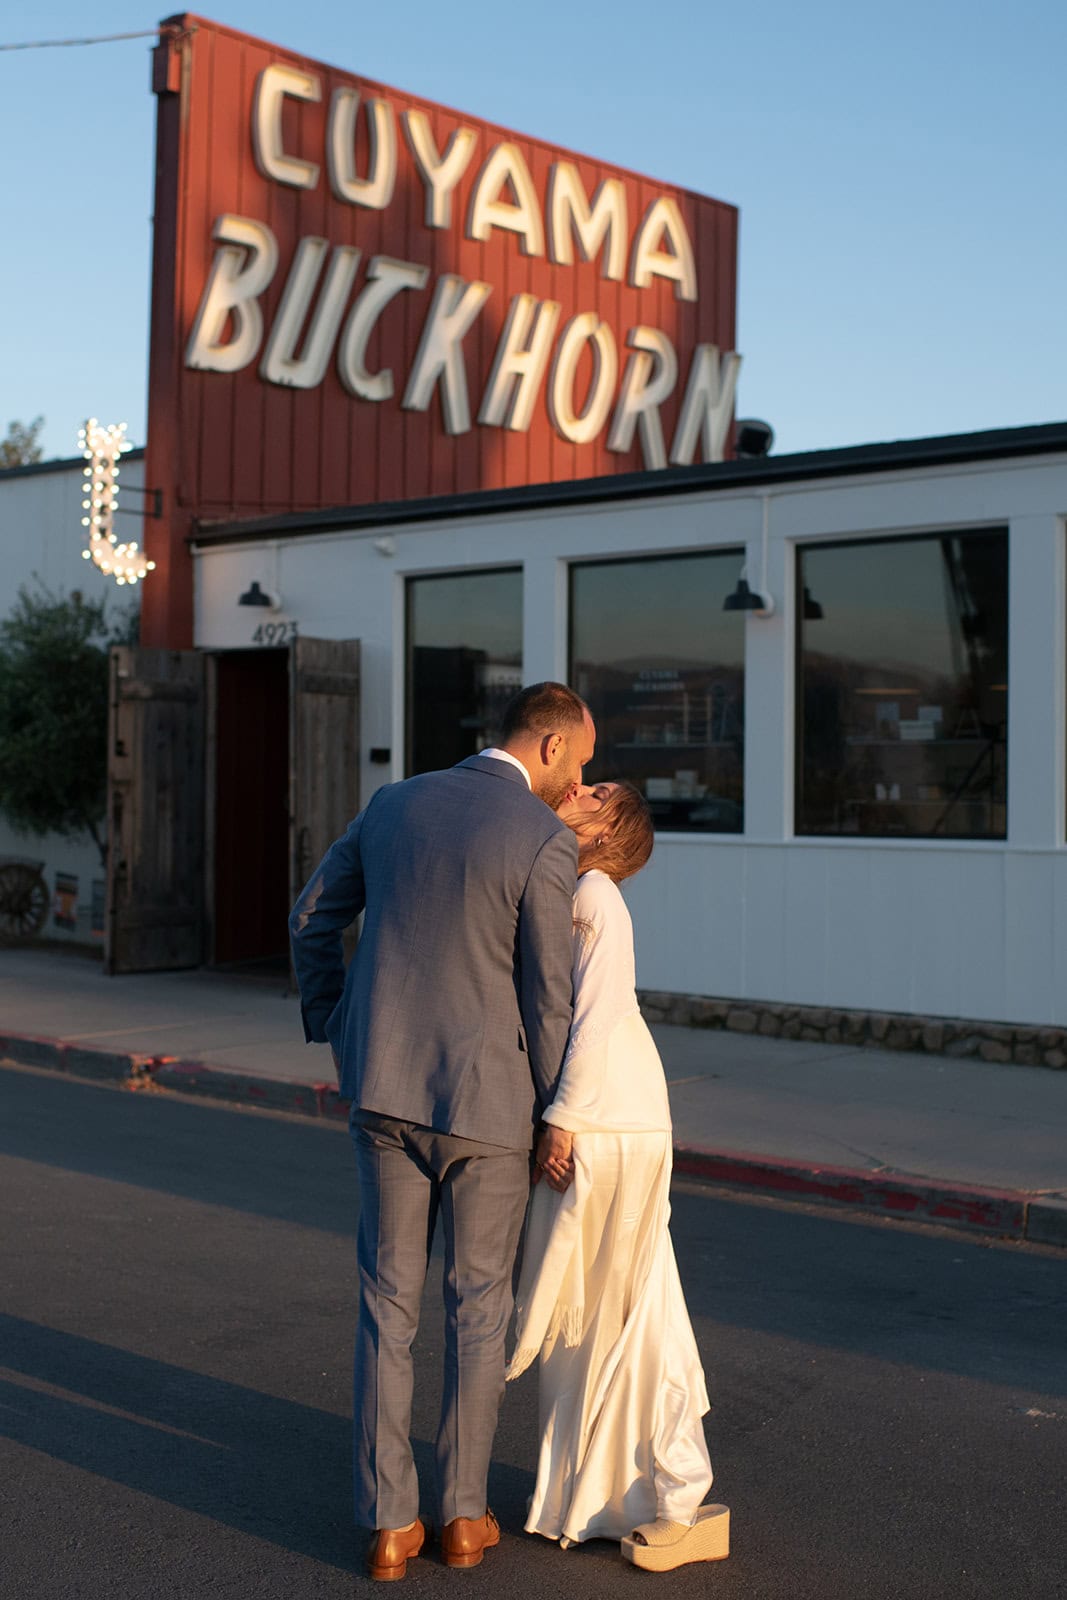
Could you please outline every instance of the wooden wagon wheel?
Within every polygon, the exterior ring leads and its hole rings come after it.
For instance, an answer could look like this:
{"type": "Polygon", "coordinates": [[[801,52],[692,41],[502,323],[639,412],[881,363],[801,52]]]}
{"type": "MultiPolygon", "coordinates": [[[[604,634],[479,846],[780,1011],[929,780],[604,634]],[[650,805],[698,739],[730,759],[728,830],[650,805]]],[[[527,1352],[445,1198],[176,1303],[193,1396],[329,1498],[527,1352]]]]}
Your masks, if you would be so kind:
{"type": "Polygon", "coordinates": [[[44,878],[37,868],[21,863],[10,863],[0,866],[0,935],[9,939],[28,939],[40,933],[46,923],[49,905],[48,889],[44,878]]]}

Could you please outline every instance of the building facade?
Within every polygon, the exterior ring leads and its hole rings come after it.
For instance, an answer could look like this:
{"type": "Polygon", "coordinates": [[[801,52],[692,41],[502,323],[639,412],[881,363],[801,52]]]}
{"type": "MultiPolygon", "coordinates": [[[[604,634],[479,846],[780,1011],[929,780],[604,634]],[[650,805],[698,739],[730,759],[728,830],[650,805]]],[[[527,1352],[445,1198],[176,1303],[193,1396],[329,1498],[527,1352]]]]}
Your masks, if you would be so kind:
{"type": "Polygon", "coordinates": [[[147,483],[164,508],[145,536],[157,568],[146,584],[142,647],[116,665],[115,839],[108,925],[112,967],[284,960],[284,911],[323,849],[379,784],[461,758],[491,740],[499,707],[520,681],[565,678],[587,697],[600,728],[594,776],[626,776],[643,788],[658,824],[654,861],[631,887],[642,987],[666,992],[1054,1026],[1065,1024],[1064,517],[1067,512],[1067,425],[751,460],[737,456],[733,416],[737,215],[732,207],[619,171],[186,16],[172,19],[156,57],[159,133],[147,483]]]}
{"type": "Polygon", "coordinates": [[[361,641],[361,797],[385,781],[465,756],[490,739],[498,699],[519,681],[565,678],[587,697],[599,724],[595,777],[626,776],[643,787],[658,821],[653,863],[627,890],[636,918],[640,982],[648,989],[801,1004],[1059,1025],[1067,1022],[1067,885],[1064,702],[1064,511],[1067,504],[1067,425],[705,467],[659,477],[437,502],[429,512],[314,514],[261,533],[218,525],[195,545],[196,642],[201,651],[275,654],[293,636],[361,641]],[[772,614],[723,609],[742,571],[775,605],[772,614]],[[280,603],[266,625],[239,601],[255,582],[280,603]]]}

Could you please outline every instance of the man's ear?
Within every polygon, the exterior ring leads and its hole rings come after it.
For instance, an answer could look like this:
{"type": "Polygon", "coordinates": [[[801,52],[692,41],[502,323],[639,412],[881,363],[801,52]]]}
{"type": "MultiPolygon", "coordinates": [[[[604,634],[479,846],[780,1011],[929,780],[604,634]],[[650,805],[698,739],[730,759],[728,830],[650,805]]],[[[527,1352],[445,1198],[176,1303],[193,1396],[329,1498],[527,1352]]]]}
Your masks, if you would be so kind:
{"type": "Polygon", "coordinates": [[[541,744],[541,759],[544,764],[548,765],[557,758],[564,741],[559,733],[544,735],[541,744]]]}

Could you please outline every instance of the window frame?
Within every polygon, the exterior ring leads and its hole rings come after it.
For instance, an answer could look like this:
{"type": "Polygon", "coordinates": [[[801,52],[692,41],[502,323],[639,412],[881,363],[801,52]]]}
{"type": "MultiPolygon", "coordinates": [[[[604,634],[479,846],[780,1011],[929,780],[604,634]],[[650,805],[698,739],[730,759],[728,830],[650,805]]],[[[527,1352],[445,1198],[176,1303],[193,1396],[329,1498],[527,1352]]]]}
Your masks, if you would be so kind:
{"type": "Polygon", "coordinates": [[[1004,742],[1004,833],[850,833],[806,830],[802,825],[802,784],[804,760],[803,673],[804,635],[804,589],[803,556],[808,552],[876,545],[902,545],[968,537],[980,538],[999,537],[1005,540],[1006,560],[1004,601],[1005,611],[1005,668],[1008,686],[1011,682],[1010,590],[1011,578],[1011,527],[1007,521],[983,525],[967,524],[913,531],[844,536],[810,537],[793,541],[793,787],[793,840],[805,844],[844,844],[848,847],[928,845],[947,847],[978,845],[993,849],[1006,847],[1010,837],[1009,790],[1010,735],[1010,696],[1006,690],[1005,710],[1006,730],[1004,742]]]}
{"type": "MultiPolygon", "coordinates": [[[[566,634],[565,641],[567,682],[573,688],[575,631],[574,575],[577,568],[634,566],[650,562],[660,563],[713,556],[737,560],[739,578],[748,558],[747,545],[742,541],[673,548],[666,550],[645,549],[638,552],[600,556],[596,554],[570,555],[566,562],[566,634]]],[[[744,806],[745,761],[743,748],[742,755],[742,827],[737,831],[695,827],[665,828],[655,827],[655,837],[671,841],[689,840],[704,842],[738,844],[745,839],[747,828],[747,816],[744,806]]],[[[742,704],[745,713],[744,734],[747,743],[748,736],[747,696],[748,674],[746,627],[742,640],[742,704]]]]}
{"type": "Polygon", "coordinates": [[[524,624],[525,562],[506,561],[487,564],[408,571],[397,574],[402,584],[402,686],[403,778],[413,776],[412,658],[414,648],[412,622],[413,584],[438,580],[453,580],[517,574],[520,581],[519,635],[519,662],[521,676],[525,650],[524,624]]]}

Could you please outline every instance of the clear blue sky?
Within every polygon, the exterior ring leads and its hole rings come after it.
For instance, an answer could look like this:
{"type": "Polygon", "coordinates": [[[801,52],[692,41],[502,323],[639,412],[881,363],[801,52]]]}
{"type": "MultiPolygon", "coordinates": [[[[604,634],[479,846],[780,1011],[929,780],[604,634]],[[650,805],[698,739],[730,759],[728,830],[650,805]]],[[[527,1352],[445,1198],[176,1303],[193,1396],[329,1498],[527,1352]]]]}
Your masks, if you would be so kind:
{"type": "MultiPolygon", "coordinates": [[[[740,208],[739,413],[771,421],[779,452],[1067,419],[1067,195],[1063,104],[1067,17],[1064,0],[850,0],[768,0],[748,8],[734,0],[498,3],[470,0],[355,5],[351,0],[225,0],[215,19],[397,87],[734,203],[740,208]]],[[[149,39],[77,49],[0,53],[0,137],[3,153],[0,372],[0,434],[10,419],[46,415],[46,454],[75,454],[77,425],[89,413],[128,424],[135,443],[144,439],[154,101],[149,91],[149,39]]],[[[95,8],[63,1],[6,11],[0,43],[151,28],[165,12],[126,0],[95,8]]]]}

